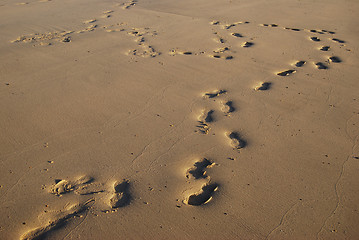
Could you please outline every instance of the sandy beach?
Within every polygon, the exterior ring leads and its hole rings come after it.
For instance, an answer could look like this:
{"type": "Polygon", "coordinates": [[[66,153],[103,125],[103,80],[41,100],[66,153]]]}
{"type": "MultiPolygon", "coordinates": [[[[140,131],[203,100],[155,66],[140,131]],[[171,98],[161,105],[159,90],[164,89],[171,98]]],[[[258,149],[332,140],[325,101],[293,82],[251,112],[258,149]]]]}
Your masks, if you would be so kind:
{"type": "Polygon", "coordinates": [[[0,8],[0,239],[272,239],[359,239],[359,53],[359,0],[196,0],[134,0],[126,1],[104,0],[1,0],[0,8]]]}

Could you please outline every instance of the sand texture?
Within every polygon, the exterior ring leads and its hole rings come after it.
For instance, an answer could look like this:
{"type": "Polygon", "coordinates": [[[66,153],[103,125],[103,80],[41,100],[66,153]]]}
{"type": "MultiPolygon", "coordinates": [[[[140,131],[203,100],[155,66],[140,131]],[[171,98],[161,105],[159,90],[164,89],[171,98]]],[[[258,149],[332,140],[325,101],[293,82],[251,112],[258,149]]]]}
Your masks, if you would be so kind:
{"type": "Polygon", "coordinates": [[[1,0],[0,8],[0,239],[291,239],[359,239],[359,28],[359,0],[131,0],[127,1],[101,0],[1,0]]]}

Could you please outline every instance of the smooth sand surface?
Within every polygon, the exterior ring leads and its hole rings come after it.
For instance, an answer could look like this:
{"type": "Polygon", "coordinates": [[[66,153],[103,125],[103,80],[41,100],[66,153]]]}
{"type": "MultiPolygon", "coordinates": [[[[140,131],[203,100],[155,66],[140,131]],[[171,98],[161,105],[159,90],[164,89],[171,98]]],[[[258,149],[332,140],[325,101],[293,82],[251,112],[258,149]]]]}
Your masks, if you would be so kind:
{"type": "Polygon", "coordinates": [[[226,0],[140,0],[136,1],[90,0],[13,1],[2,0],[0,7],[0,239],[292,239],[359,239],[359,79],[359,18],[359,2],[355,0],[226,0]]]}

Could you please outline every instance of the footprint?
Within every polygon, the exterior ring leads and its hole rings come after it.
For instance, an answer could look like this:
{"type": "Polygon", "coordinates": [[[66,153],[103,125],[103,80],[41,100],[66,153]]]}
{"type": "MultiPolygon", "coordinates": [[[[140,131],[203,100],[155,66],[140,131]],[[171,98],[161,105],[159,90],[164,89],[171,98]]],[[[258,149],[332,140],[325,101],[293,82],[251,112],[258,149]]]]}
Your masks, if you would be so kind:
{"type": "Polygon", "coordinates": [[[208,202],[212,200],[212,197],[215,191],[216,192],[218,189],[218,184],[214,183],[213,184],[209,183],[207,183],[203,185],[201,190],[200,191],[189,196],[185,201],[186,204],[196,206],[207,204],[208,202]]]}
{"type": "Polygon", "coordinates": [[[96,19],[92,19],[90,20],[84,21],[84,25],[85,24],[93,23],[97,21],[96,19]]]}
{"type": "Polygon", "coordinates": [[[244,42],[242,45],[242,47],[243,47],[247,48],[252,46],[255,44],[251,42],[244,42]]]}
{"type": "Polygon", "coordinates": [[[328,66],[327,66],[321,62],[319,62],[315,63],[315,64],[317,68],[318,69],[322,70],[323,69],[328,69],[328,66]]]}
{"type": "Polygon", "coordinates": [[[310,37],[311,40],[317,42],[322,41],[317,37],[310,37]]]}
{"type": "Polygon", "coordinates": [[[115,12],[112,10],[107,10],[109,11],[104,11],[103,14],[109,14],[115,12]]]}
{"type": "Polygon", "coordinates": [[[233,106],[233,102],[231,101],[225,101],[227,102],[222,102],[222,110],[225,114],[225,116],[230,116],[231,113],[235,111],[235,108],[233,106]]]}
{"type": "Polygon", "coordinates": [[[186,174],[186,178],[190,178],[190,175],[194,177],[195,179],[206,178],[208,177],[205,170],[206,168],[210,168],[215,165],[209,160],[205,158],[202,159],[204,160],[196,162],[192,168],[188,169],[187,173],[186,174]]]}
{"type": "Polygon", "coordinates": [[[313,33],[324,34],[323,32],[316,30],[311,30],[309,31],[313,33]]]}
{"type": "Polygon", "coordinates": [[[295,67],[301,67],[306,64],[306,61],[299,61],[295,63],[295,67]]]}
{"type": "Polygon", "coordinates": [[[278,27],[278,25],[276,24],[262,24],[259,26],[270,27],[278,27]]]}
{"type": "Polygon", "coordinates": [[[88,195],[97,194],[105,192],[105,188],[103,184],[92,182],[88,183],[90,184],[81,185],[78,189],[77,188],[74,192],[79,195],[88,195]]]}
{"type": "Polygon", "coordinates": [[[55,180],[56,182],[50,189],[50,193],[54,194],[59,196],[60,195],[71,192],[77,190],[87,184],[89,184],[95,180],[91,177],[87,176],[83,176],[73,181],[65,180],[55,180]]]}
{"type": "Polygon", "coordinates": [[[94,24],[92,25],[91,25],[87,27],[85,27],[87,28],[79,31],[76,32],[78,33],[91,32],[95,30],[98,26],[99,25],[94,24]]]}
{"type": "Polygon", "coordinates": [[[322,32],[325,32],[331,34],[335,34],[335,32],[334,31],[322,30],[322,32]]]}
{"type": "Polygon", "coordinates": [[[219,96],[223,94],[225,94],[228,92],[225,90],[216,90],[212,92],[208,92],[203,95],[204,98],[214,98],[219,96]]]}
{"type": "Polygon", "coordinates": [[[228,41],[223,38],[224,37],[219,36],[217,32],[216,32],[213,34],[217,36],[213,39],[215,42],[223,44],[227,42],[228,41]]]}
{"type": "Polygon", "coordinates": [[[322,51],[328,51],[330,48],[330,46],[323,46],[319,49],[322,51]]]}
{"type": "Polygon", "coordinates": [[[346,41],[342,40],[336,38],[332,38],[332,42],[333,41],[340,43],[346,43],[344,42],[346,41]]]}
{"type": "Polygon", "coordinates": [[[212,113],[215,111],[211,110],[207,112],[204,109],[201,114],[198,118],[199,125],[196,127],[198,127],[200,132],[204,134],[208,134],[210,130],[209,123],[213,121],[212,113]]]}
{"type": "Polygon", "coordinates": [[[241,140],[239,133],[235,132],[230,132],[232,133],[226,133],[226,136],[229,138],[231,146],[235,149],[239,150],[238,151],[243,148],[247,145],[246,140],[245,142],[242,138],[241,140]]]}
{"type": "Polygon", "coordinates": [[[224,25],[223,28],[227,30],[231,28],[236,26],[236,24],[226,24],[228,25],[224,25]]]}
{"type": "Polygon", "coordinates": [[[109,200],[109,204],[111,207],[112,208],[117,208],[126,206],[130,203],[131,199],[131,194],[130,196],[129,190],[130,184],[128,180],[124,180],[120,183],[115,183],[114,186],[114,192],[110,198],[109,200]]]}
{"type": "Polygon", "coordinates": [[[243,37],[244,36],[239,33],[231,33],[232,36],[239,38],[243,37]]]}
{"type": "Polygon", "coordinates": [[[297,72],[294,70],[288,70],[281,72],[277,73],[278,76],[287,76],[292,75],[290,74],[297,72]]]}
{"type": "Polygon", "coordinates": [[[169,52],[169,53],[171,56],[180,55],[185,55],[190,56],[188,55],[193,55],[195,54],[191,51],[184,51],[176,49],[171,49],[169,52]]]}
{"type": "Polygon", "coordinates": [[[75,218],[76,217],[80,217],[80,213],[87,212],[89,208],[93,203],[96,200],[92,199],[91,199],[86,202],[82,204],[78,204],[68,207],[65,211],[60,213],[58,217],[54,220],[50,221],[45,225],[41,227],[31,230],[23,235],[21,237],[22,240],[27,240],[42,239],[46,238],[46,234],[64,225],[69,221],[75,218]]]}
{"type": "Polygon", "coordinates": [[[133,6],[136,5],[137,1],[138,0],[132,0],[132,1],[125,3],[123,3],[122,8],[124,9],[128,9],[133,6]]]}
{"type": "Polygon", "coordinates": [[[256,87],[255,88],[256,91],[260,91],[267,90],[270,88],[272,83],[268,82],[264,82],[260,84],[256,87]]]}
{"type": "Polygon", "coordinates": [[[300,29],[294,28],[290,28],[287,27],[283,29],[290,30],[298,32],[302,30],[300,29]]]}
{"type": "Polygon", "coordinates": [[[128,51],[129,56],[130,55],[139,56],[146,58],[150,57],[153,58],[159,55],[161,55],[161,53],[156,51],[152,46],[147,45],[143,44],[139,44],[139,47],[140,45],[141,49],[133,49],[128,51]]]}
{"type": "Polygon", "coordinates": [[[64,38],[60,41],[66,43],[71,42],[71,36],[70,38],[69,36],[64,38]]]}
{"type": "Polygon", "coordinates": [[[229,60],[233,59],[234,57],[230,55],[226,56],[221,55],[217,54],[213,54],[215,55],[210,55],[210,57],[218,59],[222,59],[229,60]]]}
{"type": "Polygon", "coordinates": [[[216,50],[212,51],[215,53],[223,53],[230,50],[230,48],[228,47],[223,47],[221,48],[220,48],[216,50]]]}
{"type": "Polygon", "coordinates": [[[335,63],[339,63],[343,61],[338,57],[334,56],[330,56],[332,57],[329,57],[329,61],[335,63]]]}
{"type": "Polygon", "coordinates": [[[215,20],[209,23],[212,25],[219,25],[220,23],[220,21],[215,20]]]}

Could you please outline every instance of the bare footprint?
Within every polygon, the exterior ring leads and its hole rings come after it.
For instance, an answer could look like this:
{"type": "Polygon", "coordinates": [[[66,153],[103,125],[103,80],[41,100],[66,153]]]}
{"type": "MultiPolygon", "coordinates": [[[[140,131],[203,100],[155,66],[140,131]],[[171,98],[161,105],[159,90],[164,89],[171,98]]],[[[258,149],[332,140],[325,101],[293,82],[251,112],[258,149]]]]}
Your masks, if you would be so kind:
{"type": "Polygon", "coordinates": [[[220,23],[220,21],[214,20],[209,23],[212,25],[219,25],[220,23]]]}
{"type": "Polygon", "coordinates": [[[330,48],[330,46],[323,46],[318,50],[324,51],[328,51],[330,48]]]}
{"type": "Polygon", "coordinates": [[[338,57],[334,56],[330,56],[332,57],[329,57],[329,61],[335,63],[339,63],[343,61],[338,57]]]}
{"type": "Polygon", "coordinates": [[[205,98],[214,98],[219,96],[223,94],[225,94],[228,92],[225,90],[216,90],[214,91],[205,93],[203,96],[205,98]]]}
{"type": "Polygon", "coordinates": [[[310,37],[311,40],[317,42],[322,41],[317,37],[310,37]]]}
{"type": "Polygon", "coordinates": [[[196,162],[192,168],[188,169],[186,174],[186,178],[190,178],[192,175],[195,179],[206,178],[207,178],[206,171],[205,169],[210,168],[215,165],[214,164],[214,163],[209,160],[205,158],[204,158],[200,161],[196,162]]]}
{"type": "Polygon", "coordinates": [[[27,240],[44,239],[49,232],[54,230],[64,225],[69,221],[77,217],[82,213],[88,211],[89,207],[93,204],[95,200],[91,199],[86,202],[81,204],[79,204],[73,205],[69,207],[63,212],[62,212],[58,215],[56,219],[50,221],[46,224],[45,225],[32,230],[31,230],[23,235],[21,237],[22,240],[27,240]]]}
{"type": "Polygon", "coordinates": [[[242,47],[243,47],[247,48],[252,46],[255,44],[252,42],[244,42],[242,45],[242,47]]]}
{"type": "Polygon", "coordinates": [[[261,83],[257,86],[255,88],[256,91],[260,91],[267,90],[270,88],[272,83],[270,82],[265,82],[261,83]]]}
{"type": "Polygon", "coordinates": [[[286,27],[283,29],[295,31],[297,32],[301,31],[301,29],[295,28],[290,28],[286,27]]]}
{"type": "Polygon", "coordinates": [[[335,34],[335,32],[333,31],[323,30],[321,31],[327,33],[331,34],[335,34]]]}
{"type": "Polygon", "coordinates": [[[328,65],[327,67],[324,63],[320,62],[319,62],[315,63],[315,64],[317,68],[318,69],[323,70],[328,69],[328,65]]]}
{"type": "Polygon", "coordinates": [[[84,21],[84,24],[88,24],[93,23],[97,21],[96,19],[90,19],[92,20],[88,20],[84,21]]]}
{"type": "Polygon", "coordinates": [[[332,41],[340,43],[345,43],[345,41],[343,40],[341,40],[337,38],[332,38],[332,41]]]}
{"type": "Polygon", "coordinates": [[[233,59],[234,57],[230,55],[226,56],[218,54],[213,54],[215,55],[210,55],[210,57],[218,59],[222,59],[229,60],[233,59]]]}
{"type": "Polygon", "coordinates": [[[278,25],[276,24],[260,24],[260,26],[269,27],[278,27],[278,25]]]}
{"type": "Polygon", "coordinates": [[[231,113],[235,111],[235,109],[233,105],[233,102],[231,101],[223,101],[221,102],[222,106],[221,111],[222,109],[222,111],[225,115],[226,116],[230,116],[231,113]]]}
{"type": "Polygon", "coordinates": [[[186,204],[196,206],[207,204],[208,202],[212,200],[212,197],[215,191],[216,192],[218,189],[218,184],[214,183],[207,183],[203,185],[201,190],[198,192],[190,195],[185,201],[186,204]]]}
{"type": "Polygon", "coordinates": [[[299,61],[295,63],[295,67],[301,67],[305,65],[306,63],[306,61],[299,61]]]}
{"type": "Polygon", "coordinates": [[[213,39],[215,42],[223,44],[227,42],[227,40],[220,36],[219,36],[217,32],[213,33],[217,36],[214,38],[213,39]]]}
{"type": "Polygon", "coordinates": [[[106,10],[108,11],[104,11],[103,14],[109,14],[115,12],[112,10],[106,10]]]}
{"type": "Polygon", "coordinates": [[[288,76],[296,72],[295,70],[287,70],[285,71],[283,71],[276,74],[279,76],[288,76]]]}
{"type": "Polygon", "coordinates": [[[212,122],[213,122],[213,116],[212,116],[214,112],[213,110],[208,111],[203,110],[199,117],[198,118],[199,125],[197,126],[200,132],[204,134],[208,134],[210,130],[209,123],[212,122]]]}
{"type": "Polygon", "coordinates": [[[239,38],[243,37],[243,35],[239,33],[231,33],[232,36],[239,38]]]}
{"type": "Polygon", "coordinates": [[[137,1],[138,0],[133,0],[129,2],[123,4],[122,7],[124,9],[129,9],[131,7],[136,5],[137,1]]]}
{"type": "Polygon", "coordinates": [[[245,141],[240,137],[239,133],[235,132],[229,132],[231,133],[226,133],[226,135],[229,139],[230,140],[230,144],[233,148],[238,150],[238,151],[243,148],[247,145],[246,141],[245,141]]]}
{"type": "Polygon", "coordinates": [[[194,55],[195,53],[191,51],[186,51],[175,49],[171,49],[169,52],[169,53],[171,56],[180,55],[188,55],[186,56],[194,55]]]}
{"type": "Polygon", "coordinates": [[[82,187],[86,184],[90,184],[94,179],[91,177],[87,176],[83,176],[73,181],[67,180],[56,180],[56,182],[50,189],[50,193],[57,195],[61,195],[67,193],[80,189],[80,187],[82,187]]]}
{"type": "Polygon", "coordinates": [[[223,48],[219,48],[213,51],[215,53],[223,53],[230,50],[230,48],[228,47],[221,47],[223,48]]]}
{"type": "Polygon", "coordinates": [[[320,31],[314,29],[310,30],[308,30],[312,33],[324,34],[324,32],[323,32],[319,30],[320,31]]]}
{"type": "Polygon", "coordinates": [[[131,199],[131,194],[130,196],[129,190],[130,184],[128,180],[123,180],[122,182],[114,184],[114,192],[110,198],[109,200],[109,204],[111,207],[112,208],[117,208],[126,206],[130,203],[131,199]]]}

